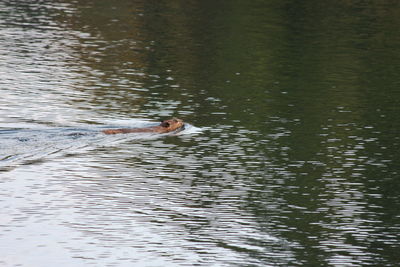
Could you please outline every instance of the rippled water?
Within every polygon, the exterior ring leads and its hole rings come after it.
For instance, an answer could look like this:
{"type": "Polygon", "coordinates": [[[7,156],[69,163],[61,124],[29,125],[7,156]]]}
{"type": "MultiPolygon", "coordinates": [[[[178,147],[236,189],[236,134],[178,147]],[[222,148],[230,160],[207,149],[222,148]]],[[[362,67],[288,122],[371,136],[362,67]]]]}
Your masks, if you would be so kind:
{"type": "Polygon", "coordinates": [[[398,85],[400,39],[398,35],[398,6],[391,2],[367,3],[348,1],[337,3],[305,3],[294,1],[87,1],[80,0],[33,1],[4,0],[0,5],[0,266],[382,266],[397,266],[399,261],[400,225],[399,168],[400,96],[398,85]],[[177,116],[187,122],[186,130],[178,133],[155,135],[148,134],[104,135],[100,130],[113,127],[142,127],[154,125],[155,121],[177,116]]]}

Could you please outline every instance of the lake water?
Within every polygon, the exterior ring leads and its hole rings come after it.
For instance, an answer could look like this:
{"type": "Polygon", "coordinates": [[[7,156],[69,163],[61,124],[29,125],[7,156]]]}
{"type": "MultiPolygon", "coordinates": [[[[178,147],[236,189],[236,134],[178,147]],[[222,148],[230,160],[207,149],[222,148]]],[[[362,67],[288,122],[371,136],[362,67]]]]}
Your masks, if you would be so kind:
{"type": "Polygon", "coordinates": [[[392,1],[252,1],[166,1],[46,0],[38,1],[2,0],[0,8],[0,265],[32,267],[55,266],[398,266],[400,243],[400,65],[399,4],[392,1]],[[113,127],[146,127],[171,117],[181,118],[188,123],[185,130],[175,134],[153,135],[148,134],[104,135],[100,130],[113,127]]]}

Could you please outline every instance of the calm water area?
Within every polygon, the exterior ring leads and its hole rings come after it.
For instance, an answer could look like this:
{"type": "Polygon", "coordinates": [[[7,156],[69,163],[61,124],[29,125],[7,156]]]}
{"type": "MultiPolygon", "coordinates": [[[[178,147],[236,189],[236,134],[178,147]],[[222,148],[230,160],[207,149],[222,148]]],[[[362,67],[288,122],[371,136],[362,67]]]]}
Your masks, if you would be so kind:
{"type": "Polygon", "coordinates": [[[40,267],[45,266],[153,266],[400,266],[400,1],[293,1],[126,0],[0,0],[0,266],[40,267]],[[182,118],[188,126],[179,133],[157,135],[151,134],[104,135],[100,130],[113,127],[143,127],[156,125],[158,121],[174,117],[182,118]]]}

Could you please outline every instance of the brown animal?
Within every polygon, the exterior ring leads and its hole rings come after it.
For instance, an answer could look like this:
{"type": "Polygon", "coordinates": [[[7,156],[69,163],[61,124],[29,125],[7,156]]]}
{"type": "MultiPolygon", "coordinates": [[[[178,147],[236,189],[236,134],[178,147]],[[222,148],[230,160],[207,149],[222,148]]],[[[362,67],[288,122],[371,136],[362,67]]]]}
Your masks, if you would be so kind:
{"type": "Polygon", "coordinates": [[[176,118],[172,118],[174,119],[166,120],[162,121],[159,126],[155,126],[143,128],[129,128],[115,129],[103,130],[102,132],[106,134],[110,134],[131,133],[165,133],[177,130],[184,127],[184,121],[176,118]]]}

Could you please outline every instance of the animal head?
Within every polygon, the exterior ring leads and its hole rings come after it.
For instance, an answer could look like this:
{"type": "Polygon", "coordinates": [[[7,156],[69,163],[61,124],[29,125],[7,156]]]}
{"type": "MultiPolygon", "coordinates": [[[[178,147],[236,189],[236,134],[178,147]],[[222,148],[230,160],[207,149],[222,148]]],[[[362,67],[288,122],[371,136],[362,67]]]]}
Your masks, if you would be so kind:
{"type": "Polygon", "coordinates": [[[161,126],[168,129],[168,130],[172,131],[180,128],[184,126],[184,124],[183,120],[175,118],[172,119],[168,120],[166,120],[162,121],[160,125],[161,126]]]}

